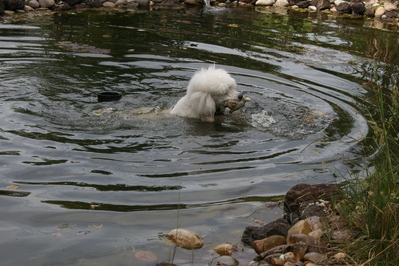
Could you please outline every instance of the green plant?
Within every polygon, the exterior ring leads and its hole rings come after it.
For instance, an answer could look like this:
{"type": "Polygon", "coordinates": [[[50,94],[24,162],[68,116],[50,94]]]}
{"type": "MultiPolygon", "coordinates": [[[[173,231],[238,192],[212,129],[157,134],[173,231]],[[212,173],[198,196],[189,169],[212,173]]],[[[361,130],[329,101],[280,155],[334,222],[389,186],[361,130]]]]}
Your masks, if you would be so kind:
{"type": "Polygon", "coordinates": [[[374,134],[374,139],[379,150],[377,156],[373,161],[374,171],[367,174],[366,179],[356,178],[348,181],[345,186],[346,199],[340,203],[338,207],[340,212],[347,220],[356,234],[353,240],[348,243],[345,249],[359,265],[399,265],[399,146],[398,142],[399,136],[399,89],[394,81],[391,87],[391,98],[384,97],[382,91],[378,90],[377,94],[378,110],[377,116],[369,122],[374,134]]]}

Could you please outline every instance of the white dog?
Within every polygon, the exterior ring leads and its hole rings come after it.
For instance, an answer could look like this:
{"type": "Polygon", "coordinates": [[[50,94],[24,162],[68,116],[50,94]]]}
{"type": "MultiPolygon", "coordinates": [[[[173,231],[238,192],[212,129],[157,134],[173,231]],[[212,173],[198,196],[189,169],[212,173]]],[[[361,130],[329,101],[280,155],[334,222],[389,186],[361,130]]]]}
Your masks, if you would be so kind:
{"type": "Polygon", "coordinates": [[[215,114],[224,114],[227,108],[231,113],[243,107],[247,101],[250,101],[250,98],[246,97],[241,93],[237,92],[235,89],[237,85],[234,79],[223,69],[216,69],[214,65],[206,69],[201,69],[192,77],[188,85],[186,95],[179,100],[170,112],[172,114],[184,117],[201,119],[201,121],[212,122],[215,120],[215,114]]]}

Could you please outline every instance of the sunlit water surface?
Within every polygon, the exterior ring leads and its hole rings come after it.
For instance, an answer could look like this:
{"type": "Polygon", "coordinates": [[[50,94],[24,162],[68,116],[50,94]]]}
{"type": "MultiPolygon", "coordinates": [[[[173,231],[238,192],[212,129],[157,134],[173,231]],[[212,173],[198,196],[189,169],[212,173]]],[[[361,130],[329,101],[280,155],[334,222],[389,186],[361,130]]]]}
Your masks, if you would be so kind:
{"type": "MultiPolygon", "coordinates": [[[[160,236],[178,226],[196,231],[205,238],[205,247],[194,252],[178,249],[174,261],[177,265],[204,265],[213,259],[211,247],[224,242],[239,243],[245,226],[254,225],[253,218],[269,222],[281,216],[281,208],[267,207],[267,203],[278,202],[288,189],[299,183],[332,183],[360,168],[365,157],[362,141],[369,133],[365,117],[369,90],[362,85],[370,51],[362,51],[369,41],[364,34],[374,35],[375,30],[334,21],[258,12],[251,9],[222,9],[209,7],[205,9],[141,12],[117,12],[107,11],[72,13],[34,17],[23,23],[0,24],[0,112],[0,192],[1,196],[0,245],[0,265],[151,265],[172,260],[172,246],[165,243],[160,236]],[[226,69],[237,81],[239,90],[252,99],[245,108],[229,116],[219,117],[215,123],[205,123],[164,114],[184,94],[187,83],[196,70],[213,64],[226,69]],[[107,90],[122,92],[123,98],[116,102],[98,103],[96,94],[107,90]],[[134,257],[136,250],[152,251],[157,255],[156,261],[144,262],[134,257]]],[[[235,254],[241,265],[247,265],[254,255],[250,248],[235,254]]]]}

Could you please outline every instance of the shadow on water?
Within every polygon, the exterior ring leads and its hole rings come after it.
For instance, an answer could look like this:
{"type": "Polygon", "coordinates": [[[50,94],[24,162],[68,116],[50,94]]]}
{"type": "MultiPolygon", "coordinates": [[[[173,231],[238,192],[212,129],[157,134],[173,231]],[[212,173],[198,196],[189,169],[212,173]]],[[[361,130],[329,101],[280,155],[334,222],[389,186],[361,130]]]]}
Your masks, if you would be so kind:
{"type": "MultiPolygon", "coordinates": [[[[267,208],[264,202],[278,203],[289,188],[298,183],[338,182],[340,177],[363,170],[373,150],[368,142],[369,131],[367,121],[374,105],[368,100],[373,93],[371,84],[377,83],[389,91],[389,85],[397,76],[397,32],[381,31],[365,26],[358,21],[293,12],[288,15],[278,14],[271,10],[192,8],[176,11],[171,10],[136,12],[108,11],[65,13],[28,19],[25,23],[0,25],[0,72],[2,79],[0,111],[3,115],[0,125],[0,190],[2,215],[1,265],[154,265],[134,258],[134,250],[145,249],[159,254],[158,262],[167,260],[172,249],[158,238],[177,225],[195,230],[203,236],[208,247],[197,251],[192,261],[191,252],[179,251],[175,262],[179,265],[201,265],[211,260],[210,247],[223,242],[239,243],[242,230],[255,219],[269,221],[281,216],[281,208],[267,208]],[[252,99],[242,110],[208,123],[171,116],[167,112],[184,94],[188,81],[196,70],[213,64],[225,68],[236,79],[239,90],[252,99]],[[122,99],[115,102],[97,102],[96,94],[107,89],[123,93],[122,99]]],[[[247,265],[253,254],[248,250],[236,255],[240,263],[247,265]]]]}

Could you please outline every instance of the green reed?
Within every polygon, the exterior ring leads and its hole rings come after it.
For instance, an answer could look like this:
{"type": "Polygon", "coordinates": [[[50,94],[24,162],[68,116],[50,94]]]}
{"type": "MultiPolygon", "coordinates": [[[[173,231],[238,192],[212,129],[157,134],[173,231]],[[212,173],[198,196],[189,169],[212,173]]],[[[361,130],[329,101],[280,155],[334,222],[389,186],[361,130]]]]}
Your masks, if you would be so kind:
{"type": "Polygon", "coordinates": [[[339,204],[339,211],[348,221],[355,233],[354,237],[347,244],[344,248],[358,265],[399,265],[399,143],[399,89],[396,83],[392,83],[395,85],[390,87],[390,97],[385,97],[381,90],[377,88],[376,99],[378,107],[369,123],[373,131],[373,140],[378,150],[376,157],[372,160],[373,170],[367,173],[365,178],[358,177],[346,182],[345,191],[345,200],[339,204]]]}

